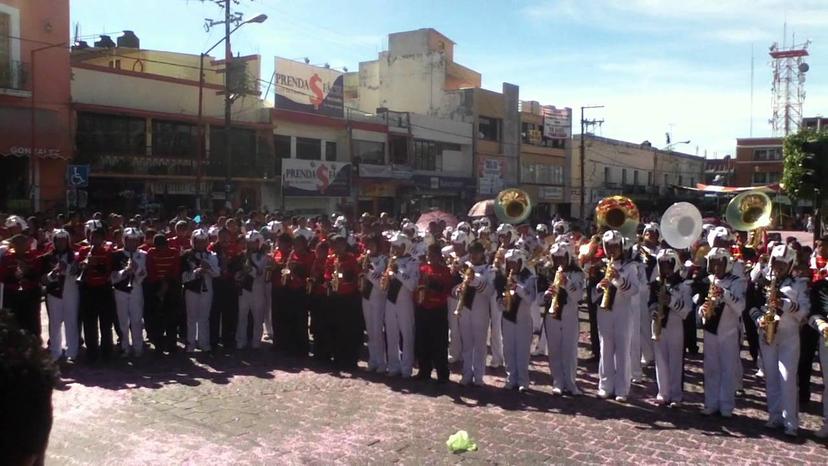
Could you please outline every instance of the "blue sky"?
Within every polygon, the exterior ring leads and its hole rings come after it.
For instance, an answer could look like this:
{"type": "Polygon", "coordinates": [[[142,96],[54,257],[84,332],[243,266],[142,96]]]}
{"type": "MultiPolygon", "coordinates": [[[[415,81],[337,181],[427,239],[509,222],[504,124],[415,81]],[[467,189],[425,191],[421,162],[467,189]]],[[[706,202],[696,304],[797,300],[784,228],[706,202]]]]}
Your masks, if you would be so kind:
{"type": "MultiPolygon", "coordinates": [[[[804,114],[828,114],[828,0],[341,0],[241,0],[235,8],[249,18],[263,12],[270,17],[264,24],[248,24],[233,35],[233,52],[263,55],[262,79],[268,79],[272,72],[272,57],[310,58],[311,62],[356,70],[359,61],[369,60],[386,47],[388,33],[425,27],[435,28],[456,42],[455,61],[483,73],[483,86],[498,91],[504,81],[519,85],[521,98],[576,109],[582,105],[606,105],[587,116],[605,119],[600,135],[636,142],[648,140],[662,147],[666,131],[672,131],[674,141],[691,140],[691,145],[677,146],[675,150],[721,157],[735,151],[735,138],[749,136],[751,48],[755,54],[753,136],[772,135],[767,121],[771,114],[771,72],[767,53],[769,44],[782,41],[785,19],[789,38],[795,32],[797,42],[812,39],[804,114]]],[[[141,39],[142,48],[198,54],[221,38],[221,26],[207,33],[203,28],[204,18],[219,18],[223,11],[209,0],[71,0],[72,23],[79,23],[81,36],[132,29],[141,39]]]]}

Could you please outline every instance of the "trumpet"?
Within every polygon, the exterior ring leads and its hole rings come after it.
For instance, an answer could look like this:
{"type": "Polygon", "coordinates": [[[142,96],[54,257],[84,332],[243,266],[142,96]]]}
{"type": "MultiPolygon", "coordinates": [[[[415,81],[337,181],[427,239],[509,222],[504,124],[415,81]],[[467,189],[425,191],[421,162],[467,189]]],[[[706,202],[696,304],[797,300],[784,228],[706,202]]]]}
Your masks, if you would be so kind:
{"type": "Polygon", "coordinates": [[[776,276],[774,273],[768,286],[766,312],[762,315],[761,322],[761,326],[765,331],[764,336],[765,342],[769,345],[773,343],[774,341],[778,326],[779,321],[777,317],[779,309],[777,307],[779,288],[779,284],[776,276]]]}
{"type": "MultiPolygon", "coordinates": [[[[601,308],[606,311],[611,311],[611,295],[609,286],[609,282],[604,290],[604,291],[600,305],[601,308]]],[[[614,258],[610,258],[607,264],[604,278],[608,283],[613,277],[615,272],[614,265],[614,258]]]]}
{"type": "Polygon", "coordinates": [[[516,284],[513,270],[510,270],[507,276],[505,289],[503,293],[503,298],[504,308],[508,313],[512,306],[513,299],[515,291],[514,290],[516,284]]]}
{"type": "Polygon", "coordinates": [[[284,266],[281,270],[281,284],[283,287],[286,286],[292,274],[293,254],[291,253],[288,258],[284,266]]]}
{"type": "Polygon", "coordinates": [[[454,310],[454,315],[459,316],[463,307],[468,303],[465,303],[465,295],[471,283],[475,276],[473,267],[468,266],[463,273],[463,280],[458,291],[458,297],[457,304],[454,310]]]}
{"type": "Polygon", "coordinates": [[[663,330],[663,322],[667,312],[670,299],[666,281],[663,276],[659,288],[657,300],[657,309],[652,324],[652,341],[659,341],[663,330]]]}
{"type": "Polygon", "coordinates": [[[386,270],[382,277],[380,281],[380,287],[384,290],[388,290],[390,283],[391,278],[398,271],[397,256],[392,256],[389,260],[386,270]]]}
{"type": "Polygon", "coordinates": [[[556,320],[562,320],[563,301],[561,297],[562,290],[566,279],[564,274],[563,267],[559,266],[556,271],[554,279],[549,288],[550,290],[554,290],[555,293],[549,308],[545,309],[545,313],[549,313],[551,311],[552,318],[556,320]]]}

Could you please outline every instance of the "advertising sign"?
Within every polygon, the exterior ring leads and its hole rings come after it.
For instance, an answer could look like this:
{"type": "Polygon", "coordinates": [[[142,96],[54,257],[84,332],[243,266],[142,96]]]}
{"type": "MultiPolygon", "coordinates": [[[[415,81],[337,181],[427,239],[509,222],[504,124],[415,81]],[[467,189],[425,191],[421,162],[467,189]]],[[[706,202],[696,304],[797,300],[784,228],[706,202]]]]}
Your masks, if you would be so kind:
{"type": "Polygon", "coordinates": [[[481,159],[479,163],[479,186],[478,191],[480,195],[495,195],[504,189],[505,167],[505,162],[497,159],[481,159]]]}
{"type": "Polygon", "coordinates": [[[572,114],[570,108],[563,108],[559,109],[553,106],[543,106],[543,137],[549,139],[569,139],[571,136],[571,122],[572,114]]]}
{"type": "Polygon", "coordinates": [[[308,196],[345,197],[350,195],[350,178],[351,165],[347,163],[311,160],[282,159],[282,172],[283,194],[287,196],[308,196]]]}
{"type": "Polygon", "coordinates": [[[276,56],[275,63],[275,108],[317,114],[334,117],[343,117],[343,74],[339,72],[328,68],[318,67],[282,58],[276,56]]]}

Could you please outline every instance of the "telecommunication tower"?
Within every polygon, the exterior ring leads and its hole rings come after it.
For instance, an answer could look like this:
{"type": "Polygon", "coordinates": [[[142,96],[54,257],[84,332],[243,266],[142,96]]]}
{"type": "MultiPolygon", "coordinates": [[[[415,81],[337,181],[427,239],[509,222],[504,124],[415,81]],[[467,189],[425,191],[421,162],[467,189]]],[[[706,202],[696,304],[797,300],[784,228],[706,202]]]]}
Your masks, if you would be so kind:
{"type": "Polygon", "coordinates": [[[769,122],[771,123],[774,135],[782,135],[786,137],[789,133],[799,131],[802,115],[802,107],[805,96],[805,90],[804,86],[809,65],[803,59],[809,55],[808,50],[810,40],[800,44],[795,44],[788,47],[784,44],[780,47],[778,43],[773,43],[769,50],[773,75],[772,88],[772,117],[769,122]]]}

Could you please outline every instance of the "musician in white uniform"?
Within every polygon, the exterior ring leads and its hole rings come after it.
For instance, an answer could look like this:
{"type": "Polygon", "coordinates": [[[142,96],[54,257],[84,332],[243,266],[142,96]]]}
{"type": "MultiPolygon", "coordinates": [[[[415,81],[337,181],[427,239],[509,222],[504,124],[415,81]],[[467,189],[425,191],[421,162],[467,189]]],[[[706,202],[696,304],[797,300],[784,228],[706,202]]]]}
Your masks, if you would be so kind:
{"type": "Polygon", "coordinates": [[[662,406],[668,404],[672,407],[679,406],[683,399],[683,360],[684,338],[684,320],[693,309],[691,284],[683,279],[683,265],[678,254],[674,249],[666,248],[659,251],[657,255],[657,276],[650,288],[652,292],[647,298],[649,305],[648,313],[652,321],[652,339],[654,343],[654,353],[658,391],[655,403],[662,406]],[[664,302],[662,302],[662,289],[664,293],[664,302]]]}
{"type": "Polygon", "coordinates": [[[529,375],[530,347],[532,339],[532,313],[537,307],[536,301],[537,295],[536,277],[527,266],[528,258],[524,249],[515,248],[508,250],[505,257],[507,282],[505,289],[503,317],[502,325],[504,354],[507,376],[506,389],[517,389],[522,392],[529,388],[529,375]]]}
{"type": "Polygon", "coordinates": [[[139,229],[129,227],[125,229],[123,233],[124,249],[113,254],[113,271],[111,275],[114,291],[114,297],[121,335],[121,343],[124,356],[128,356],[131,352],[136,358],[142,355],[144,339],[143,334],[144,295],[143,290],[143,281],[146,277],[146,252],[137,248],[143,241],[143,234],[139,229]],[[130,341],[130,328],[131,330],[131,344],[130,341]]]}
{"type": "Polygon", "coordinates": [[[793,278],[791,272],[796,263],[796,251],[787,245],[776,245],[772,250],[767,274],[761,282],[768,283],[768,288],[765,294],[765,304],[760,308],[754,308],[751,313],[751,317],[757,324],[765,378],[769,419],[766,426],[770,428],[783,427],[786,435],[797,437],[799,424],[798,411],[798,394],[797,377],[800,349],[800,327],[808,318],[810,311],[810,292],[806,278],[793,278]]]}
{"type": "Polygon", "coordinates": [[[642,286],[639,296],[640,316],[639,342],[638,349],[633,341],[633,351],[637,349],[639,362],[638,367],[638,377],[636,377],[635,369],[636,365],[634,359],[632,362],[634,379],[641,379],[641,366],[651,364],[654,360],[654,350],[651,332],[651,322],[649,309],[650,285],[656,278],[656,259],[660,250],[661,233],[660,226],[653,222],[645,225],[643,232],[643,242],[634,247],[633,255],[637,257],[640,261],[642,283],[648,286],[642,286]]]}
{"type": "Polygon", "coordinates": [[[366,258],[362,258],[367,267],[362,272],[366,281],[362,285],[362,305],[368,339],[369,358],[368,363],[368,370],[380,373],[386,373],[386,358],[384,326],[386,298],[386,292],[380,288],[380,279],[387,266],[387,257],[381,253],[379,245],[379,235],[368,235],[364,241],[366,258]]]}
{"type": "Polygon", "coordinates": [[[75,261],[75,255],[70,246],[70,234],[64,229],[55,229],[52,238],[54,249],[47,257],[49,270],[45,277],[46,281],[46,295],[49,320],[49,349],[53,359],[58,360],[64,353],[62,333],[65,333],[67,347],[65,355],[68,361],[76,360],[79,348],[78,307],[79,292],[76,280],[77,265],[75,261]]]}
{"type": "Polygon", "coordinates": [[[696,295],[695,300],[699,305],[699,312],[704,330],[704,382],[705,400],[703,414],[709,415],[719,412],[722,417],[731,417],[735,404],[736,365],[739,360],[739,329],[741,315],[745,305],[746,280],[732,274],[733,261],[729,252],[726,248],[714,247],[707,254],[708,281],[712,284],[707,291],[707,296],[696,295]]]}
{"type": "MultiPolygon", "coordinates": [[[[451,245],[444,249],[445,253],[446,263],[456,283],[460,282],[459,274],[461,265],[469,261],[469,256],[467,248],[472,241],[465,231],[457,230],[450,235],[451,245]]],[[[447,315],[449,322],[449,363],[462,361],[463,356],[461,340],[462,342],[461,332],[458,319],[453,316],[453,312],[457,305],[457,297],[453,294],[448,297],[448,306],[447,315]]]]}
{"type": "MultiPolygon", "coordinates": [[[[490,335],[491,357],[490,366],[494,368],[503,366],[504,360],[502,322],[503,311],[502,294],[503,289],[501,289],[492,294],[490,305],[490,335]]],[[[505,257],[498,257],[498,252],[502,250],[501,254],[505,254],[512,246],[517,237],[517,232],[511,224],[503,223],[497,226],[496,233],[497,240],[492,246],[492,250],[490,259],[492,264],[492,272],[495,277],[495,283],[500,284],[504,283],[506,278],[505,263],[505,257]]]]}
{"type": "Polygon", "coordinates": [[[598,313],[598,328],[600,344],[599,379],[598,397],[608,398],[614,394],[617,401],[626,402],[629,392],[631,379],[630,366],[630,350],[632,326],[640,324],[637,318],[639,286],[639,269],[637,264],[630,259],[631,244],[618,230],[611,230],[604,233],[602,238],[606,261],[604,277],[597,283],[595,297],[600,303],[598,313]]]}
{"type": "MultiPolygon", "coordinates": [[[[461,276],[465,281],[466,273],[470,273],[465,293],[461,294],[463,287],[462,282],[453,288],[452,294],[455,299],[463,302],[458,315],[449,317],[459,321],[463,362],[463,374],[460,384],[465,385],[473,383],[480,386],[484,385],[487,350],[487,339],[490,320],[490,307],[491,297],[494,293],[494,277],[490,267],[485,261],[484,246],[478,242],[473,242],[469,248],[469,261],[461,266],[461,276]]],[[[455,312],[456,307],[449,309],[450,313],[455,312]]],[[[455,235],[463,232],[458,230],[455,235]]]]}
{"type": "Polygon", "coordinates": [[[237,275],[237,282],[241,289],[238,300],[239,304],[238,325],[236,331],[236,341],[237,349],[245,349],[248,345],[254,349],[260,348],[263,332],[265,305],[265,269],[268,265],[270,257],[260,251],[263,240],[263,236],[256,230],[247,232],[245,236],[246,250],[243,260],[243,268],[237,275]],[[247,330],[248,317],[252,318],[253,324],[252,339],[248,339],[247,330]]]}
{"type": "MultiPolygon", "coordinates": [[[[813,283],[813,294],[814,298],[813,303],[812,313],[809,319],[809,324],[819,332],[819,357],[823,380],[828,380],[828,277],[824,274],[819,274],[819,280],[813,283]]],[[[828,438],[828,384],[824,384],[822,397],[823,407],[823,423],[821,429],[814,434],[819,438],[822,439],[828,438]]]]}
{"type": "Polygon", "coordinates": [[[210,315],[213,298],[213,285],[212,280],[220,274],[217,256],[208,250],[209,236],[205,230],[197,229],[192,233],[191,238],[192,249],[186,252],[182,258],[184,265],[182,269],[182,281],[184,289],[187,323],[187,352],[194,352],[197,344],[202,351],[211,351],[210,330],[210,315]]]}
{"type": "Polygon", "coordinates": [[[388,375],[393,376],[401,375],[405,378],[409,378],[412,374],[415,354],[414,329],[414,307],[413,294],[419,282],[419,263],[410,254],[412,244],[410,238],[402,232],[396,232],[390,237],[391,256],[396,258],[396,264],[392,270],[388,270],[388,286],[385,307],[385,325],[387,348],[388,375]],[[402,337],[402,345],[399,344],[402,337]]]}
{"type": "Polygon", "coordinates": [[[579,333],[578,302],[584,292],[585,278],[583,271],[577,266],[577,257],[573,246],[568,241],[563,240],[553,244],[549,250],[556,277],[545,292],[544,321],[544,328],[549,348],[549,359],[550,371],[553,378],[553,394],[559,395],[566,392],[572,395],[580,395],[581,392],[576,383],[577,363],[577,350],[579,333]],[[560,277],[560,283],[555,281],[560,277]]]}

